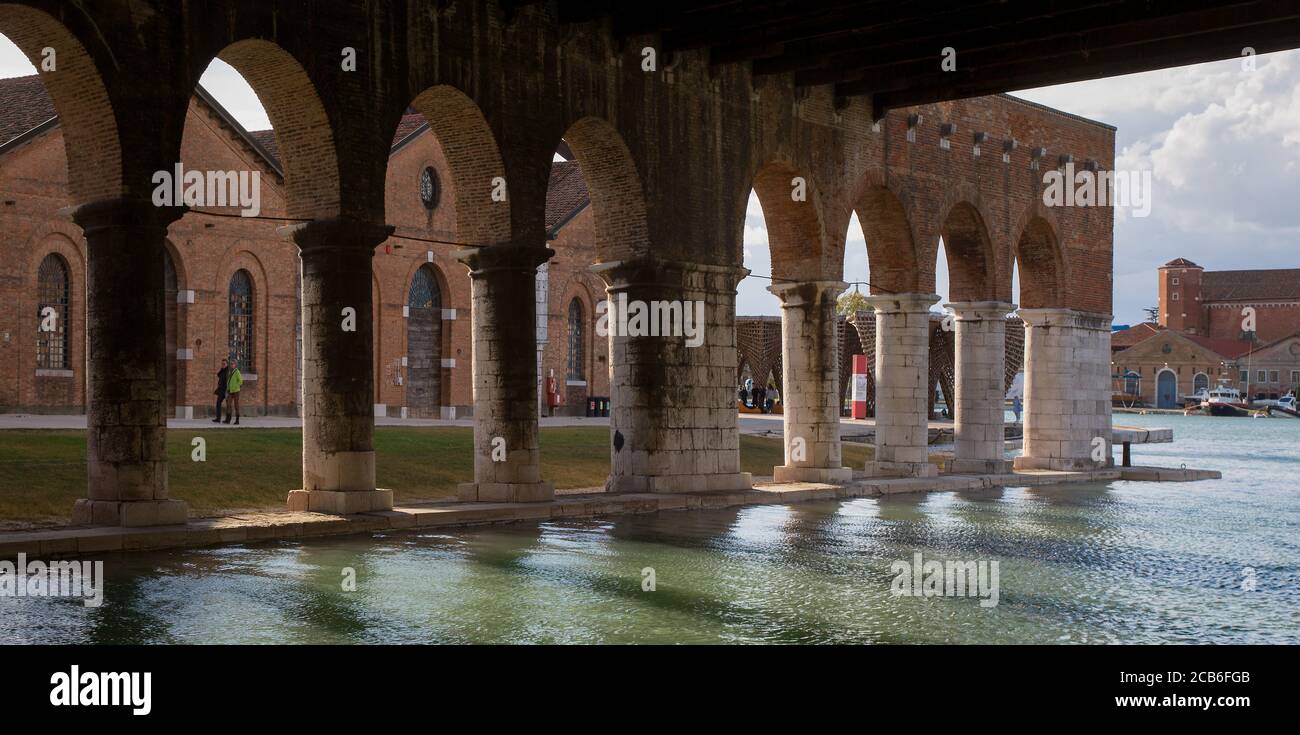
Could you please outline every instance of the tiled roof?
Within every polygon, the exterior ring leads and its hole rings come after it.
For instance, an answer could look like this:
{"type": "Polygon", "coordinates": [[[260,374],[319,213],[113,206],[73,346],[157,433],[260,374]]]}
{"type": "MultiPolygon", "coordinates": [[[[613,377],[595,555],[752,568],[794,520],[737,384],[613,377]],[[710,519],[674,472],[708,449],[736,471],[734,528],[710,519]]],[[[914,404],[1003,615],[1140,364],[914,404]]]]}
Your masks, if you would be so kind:
{"type": "Polygon", "coordinates": [[[1181,334],[1187,339],[1226,358],[1234,359],[1251,351],[1253,343],[1247,340],[1218,338],[1212,338],[1202,335],[1181,334]]]}
{"type": "Polygon", "coordinates": [[[56,111],[37,74],[28,76],[0,79],[0,128],[0,146],[56,116],[56,111]]]}
{"type": "Polygon", "coordinates": [[[1149,323],[1142,323],[1125,330],[1113,332],[1111,336],[1111,341],[1112,349],[1118,348],[1129,347],[1139,343],[1157,332],[1157,328],[1153,325],[1149,323]]]}
{"type": "Polygon", "coordinates": [[[1138,331],[1138,327],[1112,334],[1112,346],[1122,346],[1125,350],[1152,339],[1166,339],[1171,336],[1181,337],[1223,358],[1234,359],[1251,351],[1252,343],[1247,340],[1212,338],[1206,336],[1189,334],[1165,328],[1151,329],[1149,324],[1144,324],[1139,327],[1148,327],[1135,335],[1132,343],[1124,344],[1116,342],[1115,338],[1128,332],[1138,331]]]}
{"type": "Polygon", "coordinates": [[[547,202],[545,218],[545,226],[548,232],[565,223],[589,203],[588,190],[578,165],[575,161],[554,161],[551,166],[547,195],[547,202]]]}
{"type": "Polygon", "coordinates": [[[1200,268],[1200,266],[1189,260],[1184,258],[1178,258],[1168,262],[1160,267],[1165,268],[1200,268]]]}
{"type": "Polygon", "coordinates": [[[265,151],[269,155],[278,162],[279,156],[278,142],[273,130],[268,129],[256,131],[249,131],[249,135],[260,144],[265,151]]]}
{"type": "Polygon", "coordinates": [[[1202,278],[1202,301],[1275,300],[1300,300],[1300,269],[1263,269],[1265,270],[1206,271],[1202,278]]]}

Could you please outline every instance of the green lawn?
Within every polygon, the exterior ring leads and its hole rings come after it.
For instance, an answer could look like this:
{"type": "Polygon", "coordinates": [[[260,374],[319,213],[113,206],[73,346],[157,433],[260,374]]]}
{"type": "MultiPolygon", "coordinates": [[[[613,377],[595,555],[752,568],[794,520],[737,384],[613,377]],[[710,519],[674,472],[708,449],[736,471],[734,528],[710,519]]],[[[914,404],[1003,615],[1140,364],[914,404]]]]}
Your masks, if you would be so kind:
{"type": "MultiPolygon", "coordinates": [[[[288,491],[301,486],[301,435],[298,429],[246,429],[234,430],[170,430],[168,440],[170,496],[187,501],[196,515],[211,515],[233,510],[283,508],[288,491]],[[191,461],[191,438],[202,435],[206,441],[206,462],[191,461]]],[[[85,435],[83,431],[0,430],[0,526],[17,521],[42,523],[66,521],[75,500],[85,496],[85,435]]],[[[393,489],[398,502],[454,496],[456,483],[472,480],[471,429],[464,427],[376,427],[377,485],[393,489]]],[[[609,472],[609,430],[604,427],[554,427],[541,430],[543,476],[560,488],[602,486],[609,472]]],[[[741,468],[758,476],[771,474],[773,466],[783,462],[782,444],[777,439],[740,435],[741,468]]],[[[846,465],[862,467],[871,448],[845,442],[843,450],[846,465]]]]}

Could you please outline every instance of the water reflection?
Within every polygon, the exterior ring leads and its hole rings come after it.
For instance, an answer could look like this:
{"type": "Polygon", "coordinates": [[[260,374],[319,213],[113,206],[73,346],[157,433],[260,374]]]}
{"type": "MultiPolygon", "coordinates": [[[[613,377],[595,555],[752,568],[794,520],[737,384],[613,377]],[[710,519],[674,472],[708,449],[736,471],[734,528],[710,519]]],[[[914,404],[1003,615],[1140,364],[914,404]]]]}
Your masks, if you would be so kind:
{"type": "MultiPolygon", "coordinates": [[[[285,542],[108,557],[106,605],[97,611],[66,600],[0,598],[0,643],[371,642],[410,643],[839,642],[1071,642],[1300,642],[1299,488],[1276,480],[1300,470],[1300,450],[1287,449],[1254,469],[1226,460],[1239,474],[1227,480],[1189,485],[1124,483],[997,489],[655,514],[285,542]],[[891,562],[919,553],[927,560],[999,561],[999,605],[982,609],[975,598],[891,596],[891,562]],[[1244,567],[1255,569],[1256,591],[1241,589],[1244,567]],[[346,573],[354,575],[355,591],[345,590],[346,573]]],[[[1219,436],[1194,426],[1182,435],[1197,463],[1159,446],[1165,464],[1206,465],[1219,436]]]]}

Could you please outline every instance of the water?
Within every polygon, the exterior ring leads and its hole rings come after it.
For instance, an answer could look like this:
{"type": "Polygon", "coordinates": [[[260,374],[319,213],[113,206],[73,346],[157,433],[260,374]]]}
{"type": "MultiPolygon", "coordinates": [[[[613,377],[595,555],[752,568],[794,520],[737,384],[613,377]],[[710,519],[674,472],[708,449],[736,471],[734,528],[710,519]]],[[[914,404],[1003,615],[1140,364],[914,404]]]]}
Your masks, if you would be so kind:
{"type": "Polygon", "coordinates": [[[1186,484],[1125,482],[908,496],[503,526],[108,556],[106,603],[96,610],[68,600],[0,598],[0,642],[121,643],[506,643],[739,642],[828,643],[1300,643],[1300,509],[1300,421],[1125,415],[1117,424],[1174,427],[1176,443],[1134,448],[1136,463],[1221,469],[1226,479],[1186,484]],[[892,597],[890,562],[910,559],[917,550],[928,560],[998,560],[1000,569],[999,603],[983,609],[976,598],[892,597]],[[345,566],[356,570],[357,591],[341,591],[345,566]],[[642,569],[654,568],[656,591],[642,591],[642,569]],[[1256,591],[1242,590],[1246,566],[1255,569],[1256,591]]]}

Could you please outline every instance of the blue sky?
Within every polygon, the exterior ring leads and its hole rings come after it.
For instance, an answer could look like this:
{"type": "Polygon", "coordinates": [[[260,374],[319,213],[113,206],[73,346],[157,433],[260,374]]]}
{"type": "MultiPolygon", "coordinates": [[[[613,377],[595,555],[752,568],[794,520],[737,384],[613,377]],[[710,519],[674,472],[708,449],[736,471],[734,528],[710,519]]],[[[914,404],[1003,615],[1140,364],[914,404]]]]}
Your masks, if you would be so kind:
{"type": "MultiPolygon", "coordinates": [[[[1156,303],[1156,267],[1176,257],[1186,257],[1211,270],[1300,267],[1300,85],[1300,50],[1257,56],[1253,69],[1238,59],[1017,92],[1017,96],[1117,126],[1116,169],[1151,171],[1154,187],[1151,215],[1141,219],[1117,210],[1115,230],[1115,323],[1135,323],[1142,320],[1142,308],[1156,303]]],[[[201,82],[248,130],[271,127],[264,110],[242,77],[221,61],[214,61],[201,82]]],[[[744,237],[745,264],[755,275],[771,274],[766,231],[757,198],[751,196],[744,237]]],[[[780,304],[767,290],[768,280],[748,278],[740,285],[739,314],[778,314],[780,304]]],[[[855,217],[849,228],[845,267],[845,280],[867,281],[869,276],[865,242],[855,217]]],[[[0,35],[0,78],[34,73],[34,69],[8,40],[0,35]]],[[[936,276],[939,293],[947,298],[947,271],[941,255],[936,276]]]]}

